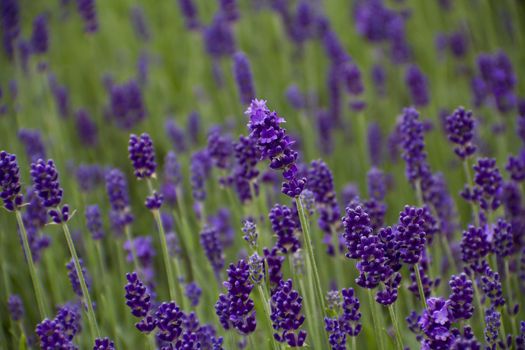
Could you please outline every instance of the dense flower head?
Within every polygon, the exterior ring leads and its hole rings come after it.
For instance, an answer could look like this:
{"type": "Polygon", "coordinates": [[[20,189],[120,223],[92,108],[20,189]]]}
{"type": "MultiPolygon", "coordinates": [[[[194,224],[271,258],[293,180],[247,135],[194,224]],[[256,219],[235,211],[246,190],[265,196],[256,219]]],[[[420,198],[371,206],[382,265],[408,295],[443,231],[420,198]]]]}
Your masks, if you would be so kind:
{"type": "Polygon", "coordinates": [[[96,10],[96,0],[76,0],[78,12],[84,22],[84,29],[86,33],[95,33],[98,29],[98,22],[96,10]]]}
{"type": "Polygon", "coordinates": [[[375,167],[372,167],[367,174],[368,195],[372,198],[379,201],[383,201],[386,195],[387,190],[387,186],[386,177],[383,171],[375,167]]]}
{"type": "Polygon", "coordinates": [[[236,52],[233,57],[233,70],[236,81],[239,94],[242,105],[248,105],[252,100],[255,96],[255,92],[253,80],[249,61],[246,55],[242,52],[236,52]]]}
{"type": "Polygon", "coordinates": [[[297,291],[293,289],[292,280],[290,279],[286,281],[281,280],[271,298],[271,318],[274,330],[274,338],[279,342],[286,343],[291,347],[299,347],[303,346],[307,335],[306,331],[300,329],[306,318],[301,314],[302,306],[302,298],[297,291]]]}
{"type": "Polygon", "coordinates": [[[482,273],[480,280],[480,285],[485,297],[489,299],[492,307],[497,308],[504,305],[505,301],[502,290],[501,279],[499,273],[495,272],[486,264],[485,269],[482,273]]]}
{"type": "Polygon", "coordinates": [[[269,214],[269,218],[272,228],[272,229],[277,236],[277,244],[276,244],[283,253],[294,252],[300,248],[300,242],[296,234],[296,224],[293,215],[292,210],[288,207],[284,205],[276,204],[271,210],[269,214]]]}
{"type": "Polygon", "coordinates": [[[505,168],[510,175],[512,180],[517,182],[521,182],[525,180],[525,150],[522,150],[518,156],[509,156],[508,161],[505,168]]]}
{"type": "Polygon", "coordinates": [[[399,216],[399,223],[396,230],[396,238],[398,242],[398,247],[400,254],[400,259],[407,264],[414,264],[418,263],[420,259],[425,246],[426,240],[425,223],[424,209],[414,207],[406,206],[399,216]]]}
{"type": "Polygon", "coordinates": [[[340,318],[340,322],[343,328],[348,336],[357,336],[360,332],[362,328],[362,324],[360,322],[361,317],[360,308],[360,304],[359,300],[355,294],[355,291],[351,288],[346,289],[341,289],[342,300],[342,308],[343,312],[340,318]]]}
{"type": "Polygon", "coordinates": [[[151,306],[151,296],[146,286],[142,282],[136,272],[134,272],[125,274],[128,282],[125,287],[126,294],[125,296],[126,300],[126,304],[130,307],[132,314],[136,317],[145,317],[149,313],[151,306]]]}
{"type": "Polygon", "coordinates": [[[75,350],[76,348],[66,336],[64,332],[64,327],[60,322],[55,320],[51,320],[46,318],[42,322],[37,325],[36,330],[37,335],[40,340],[40,345],[41,349],[46,350],[75,350]]]}
{"type": "Polygon", "coordinates": [[[183,152],[187,150],[186,138],[187,138],[185,130],[177,124],[173,118],[167,118],[164,126],[166,133],[174,148],[178,152],[183,152]]]}
{"type": "MultiPolygon", "coordinates": [[[[72,258],[66,265],[68,272],[68,276],[74,292],[81,298],[83,294],[79,278],[74,261],[72,258]]],[[[86,283],[88,290],[90,289],[91,279],[87,272],[82,259],[80,257],[79,262],[80,266],[82,275],[86,283]]]]}
{"type": "Polygon", "coordinates": [[[410,65],[406,71],[405,80],[411,96],[413,104],[416,106],[426,106],[429,102],[428,83],[426,77],[417,65],[410,65]]]}
{"type": "Polygon", "coordinates": [[[255,249],[257,247],[258,233],[257,228],[255,222],[252,218],[248,218],[244,220],[243,221],[243,225],[242,229],[243,235],[243,239],[248,243],[250,247],[255,249]]]}
{"type": "Polygon", "coordinates": [[[256,145],[256,141],[250,137],[240,136],[239,141],[234,144],[234,154],[240,169],[237,173],[238,176],[241,176],[247,180],[250,181],[254,180],[260,174],[256,167],[258,161],[260,157],[259,150],[256,145]]]}
{"type": "Polygon", "coordinates": [[[474,294],[473,283],[464,272],[459,275],[452,275],[449,284],[451,291],[449,298],[450,306],[450,310],[454,319],[457,320],[467,320],[471,318],[474,312],[473,301],[474,294]]]}
{"type": "Polygon", "coordinates": [[[109,90],[110,98],[110,107],[111,115],[116,125],[121,128],[128,130],[134,127],[146,117],[146,112],[143,99],[143,95],[140,86],[136,80],[131,80],[122,84],[113,84],[109,90]]]}
{"type": "Polygon", "coordinates": [[[368,237],[373,233],[369,216],[360,205],[353,208],[350,206],[346,208],[346,214],[342,219],[345,230],[343,235],[348,251],[346,255],[348,258],[355,259],[361,259],[363,245],[361,243],[362,239],[368,237]]]}
{"type": "Polygon", "coordinates": [[[272,249],[264,248],[263,251],[266,262],[266,266],[268,267],[268,279],[271,285],[274,286],[279,285],[279,284],[283,277],[282,267],[285,257],[278,254],[279,250],[277,247],[273,247],[272,249]]]}
{"type": "Polygon", "coordinates": [[[484,332],[485,340],[489,346],[489,349],[496,349],[496,344],[499,334],[499,329],[501,325],[501,314],[492,307],[489,307],[485,312],[485,327],[484,332]]]}
{"type": "Polygon", "coordinates": [[[55,320],[56,321],[60,322],[63,328],[63,332],[65,336],[68,340],[72,341],[75,335],[81,331],[81,311],[80,304],[73,304],[69,303],[64,305],[59,308],[56,315],[55,320]]]}
{"type": "Polygon", "coordinates": [[[151,137],[146,133],[144,133],[139,136],[132,134],[130,136],[128,150],[130,159],[134,169],[135,176],[139,179],[154,177],[156,168],[155,153],[151,137]]]}
{"type": "Polygon", "coordinates": [[[224,286],[227,290],[227,294],[221,294],[215,306],[216,313],[222,325],[226,329],[234,328],[240,333],[246,335],[255,331],[256,325],[256,317],[254,303],[249,297],[254,285],[250,282],[250,266],[244,260],[240,260],[237,264],[230,264],[228,271],[228,280],[224,282],[224,286]]]}
{"type": "Polygon", "coordinates": [[[44,206],[48,208],[53,207],[57,207],[60,203],[62,198],[63,192],[58,179],[58,173],[55,166],[54,161],[50,159],[46,162],[40,158],[36,163],[31,163],[31,176],[33,180],[33,186],[35,191],[41,199],[44,206]]]}
{"type": "Polygon", "coordinates": [[[207,147],[208,153],[214,165],[220,169],[226,169],[230,167],[231,163],[231,158],[233,151],[233,142],[228,134],[223,134],[221,129],[219,126],[215,126],[210,129],[208,136],[208,143],[207,147]]]}
{"type": "Polygon", "coordinates": [[[458,107],[450,116],[446,117],[446,130],[449,141],[455,144],[454,152],[462,159],[464,159],[474,154],[476,150],[476,146],[472,143],[474,136],[475,121],[470,110],[466,110],[462,107],[458,107]]]}
{"type": "Polygon", "coordinates": [[[206,255],[216,275],[218,275],[224,266],[224,257],[223,246],[218,233],[217,229],[213,226],[207,226],[200,232],[200,241],[206,255]]]}
{"type": "Polygon", "coordinates": [[[36,54],[43,54],[47,52],[49,43],[49,36],[47,24],[47,20],[45,15],[41,14],[36,17],[33,22],[33,28],[32,32],[31,41],[32,52],[36,54]]]}
{"type": "Polygon", "coordinates": [[[98,204],[95,204],[87,206],[85,211],[86,225],[94,240],[99,240],[103,238],[105,234],[102,219],[101,212],[98,204]]]}
{"type": "Polygon", "coordinates": [[[24,315],[24,309],[22,301],[19,295],[15,294],[13,294],[9,296],[7,304],[7,308],[9,312],[10,316],[13,321],[18,321],[22,319],[24,315]]]}
{"type": "Polygon", "coordinates": [[[297,178],[298,169],[296,163],[299,154],[291,148],[293,142],[287,134],[285,129],[279,125],[285,121],[279,117],[276,112],[270,112],[266,105],[266,101],[254,99],[245,112],[250,118],[248,125],[250,132],[250,137],[256,140],[257,146],[261,154],[261,159],[270,159],[270,169],[283,170],[283,175],[286,181],[283,185],[283,193],[291,197],[297,197],[303,190],[306,182],[304,178],[297,178]]]}
{"type": "Polygon", "coordinates": [[[386,279],[392,272],[387,263],[383,243],[377,235],[369,235],[371,236],[361,238],[358,247],[358,251],[361,251],[360,260],[356,265],[357,268],[360,274],[356,280],[356,283],[363,288],[372,289],[378,286],[380,282],[386,279]]]}
{"type": "Polygon", "coordinates": [[[173,342],[177,340],[181,335],[183,331],[182,325],[184,313],[180,309],[175,302],[163,302],[158,308],[155,313],[155,317],[157,321],[157,326],[159,330],[157,336],[160,340],[168,342],[173,342]]]}
{"type": "Polygon", "coordinates": [[[109,200],[111,208],[110,217],[113,228],[119,232],[122,231],[123,227],[132,223],[134,218],[130,210],[130,206],[127,182],[124,174],[118,169],[115,168],[110,170],[106,174],[106,190],[109,200]]]}
{"type": "Polygon", "coordinates": [[[201,202],[206,199],[206,186],[205,182],[209,175],[211,170],[211,157],[206,149],[194,153],[191,157],[191,162],[190,166],[191,178],[192,195],[195,200],[201,202]]]}
{"type": "Polygon", "coordinates": [[[0,154],[0,196],[4,203],[4,208],[11,211],[16,210],[22,205],[23,199],[23,195],[21,194],[20,171],[16,157],[16,155],[1,151],[0,154]]]}
{"type": "Polygon", "coordinates": [[[510,255],[514,252],[514,242],[513,237],[512,226],[503,219],[499,218],[496,224],[494,225],[493,230],[494,231],[492,240],[494,245],[493,247],[494,251],[499,258],[504,258],[510,255]]]}
{"type": "Polygon", "coordinates": [[[39,159],[46,159],[46,149],[40,131],[35,129],[28,129],[22,128],[18,130],[18,137],[24,146],[26,155],[30,162],[35,162],[39,159]]]}
{"type": "Polygon", "coordinates": [[[419,325],[421,328],[425,337],[422,341],[422,347],[425,349],[444,349],[449,348],[454,339],[451,329],[451,324],[454,320],[450,310],[449,301],[442,298],[429,298],[427,302],[428,307],[424,311],[419,320],[419,325]]]}
{"type": "Polygon", "coordinates": [[[470,224],[468,228],[465,232],[464,230],[461,245],[462,259],[468,268],[478,272],[482,272],[483,263],[485,258],[490,251],[490,244],[486,232],[482,228],[478,228],[470,224]]]}
{"type": "Polygon", "coordinates": [[[158,210],[161,208],[164,198],[163,194],[162,194],[158,192],[154,191],[151,195],[146,198],[145,202],[145,206],[150,210],[158,210]]]}
{"type": "Polygon", "coordinates": [[[214,58],[220,58],[220,57],[233,55],[236,46],[234,34],[230,24],[222,12],[217,12],[212,21],[212,23],[203,30],[203,34],[206,51],[214,58]]]}
{"type": "Polygon", "coordinates": [[[104,338],[99,338],[95,339],[95,343],[93,349],[94,350],[115,350],[115,346],[113,341],[106,337],[104,338]]]}
{"type": "Polygon", "coordinates": [[[415,108],[405,108],[402,117],[399,127],[403,152],[402,156],[406,163],[406,176],[410,182],[420,181],[429,175],[429,167],[427,161],[427,154],[425,150],[424,132],[423,125],[419,118],[419,114],[415,108]]]}
{"type": "Polygon", "coordinates": [[[473,167],[475,172],[474,179],[474,188],[469,188],[467,187],[463,190],[462,195],[465,199],[478,203],[482,209],[486,211],[495,210],[500,206],[500,202],[499,195],[503,184],[503,180],[496,165],[496,160],[491,158],[479,158],[477,164],[473,167]]]}

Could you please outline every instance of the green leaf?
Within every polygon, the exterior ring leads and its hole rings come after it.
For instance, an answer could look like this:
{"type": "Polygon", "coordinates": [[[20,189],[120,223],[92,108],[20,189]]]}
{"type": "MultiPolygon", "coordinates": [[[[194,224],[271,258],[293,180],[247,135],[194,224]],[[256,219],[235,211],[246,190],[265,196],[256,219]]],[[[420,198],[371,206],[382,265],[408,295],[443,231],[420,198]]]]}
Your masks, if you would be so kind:
{"type": "Polygon", "coordinates": [[[26,333],[22,333],[20,338],[19,343],[18,349],[21,350],[27,350],[27,340],[25,334],[26,333]]]}

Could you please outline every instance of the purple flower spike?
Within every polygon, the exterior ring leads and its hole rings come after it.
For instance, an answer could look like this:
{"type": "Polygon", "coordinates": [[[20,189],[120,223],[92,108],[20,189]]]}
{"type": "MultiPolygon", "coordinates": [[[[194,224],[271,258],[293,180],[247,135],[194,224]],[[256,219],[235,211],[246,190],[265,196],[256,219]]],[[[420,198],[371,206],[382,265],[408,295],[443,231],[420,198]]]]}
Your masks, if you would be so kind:
{"type": "Polygon", "coordinates": [[[450,301],[446,300],[443,298],[429,298],[427,301],[428,307],[423,313],[418,323],[425,336],[421,344],[423,349],[446,349],[450,347],[454,339],[453,333],[451,331],[451,323],[455,321],[450,310],[450,301]]]}
{"type": "Polygon", "coordinates": [[[9,296],[7,304],[7,307],[12,320],[14,321],[18,321],[22,319],[24,315],[24,309],[23,304],[21,299],[18,295],[14,294],[9,296]]]}
{"type": "Polygon", "coordinates": [[[96,7],[96,0],[77,0],[77,7],[78,11],[84,22],[85,33],[95,33],[98,29],[98,23],[96,10],[95,5],[96,7]]]}
{"type": "Polygon", "coordinates": [[[293,217],[292,210],[286,206],[277,204],[270,210],[269,219],[272,226],[272,229],[277,236],[277,245],[283,253],[294,252],[300,248],[300,243],[298,238],[296,237],[295,232],[297,228],[293,217]]]}
{"type": "Polygon", "coordinates": [[[60,321],[54,320],[50,320],[46,318],[42,322],[38,324],[36,328],[36,332],[40,340],[40,348],[48,350],[54,349],[65,350],[72,350],[77,349],[66,336],[65,331],[63,326],[60,321]]]}
{"type": "Polygon", "coordinates": [[[212,226],[207,226],[201,231],[200,238],[201,244],[210,263],[217,277],[224,266],[225,265],[223,248],[218,232],[216,228],[212,226]]]}
{"type": "Polygon", "coordinates": [[[511,179],[517,182],[521,182],[525,180],[525,150],[522,150],[519,156],[509,156],[507,164],[505,168],[510,175],[511,179]]]}
{"type": "Polygon", "coordinates": [[[31,162],[35,162],[39,159],[42,158],[42,159],[46,158],[46,151],[45,146],[43,142],[41,134],[38,130],[28,129],[22,129],[24,128],[18,130],[18,136],[20,140],[24,146],[27,157],[31,162]]]}
{"type": "Polygon", "coordinates": [[[462,260],[468,268],[478,272],[483,272],[484,266],[485,258],[490,251],[490,245],[485,231],[481,228],[469,225],[468,229],[464,231],[461,243],[462,260]]]}
{"type": "Polygon", "coordinates": [[[287,134],[285,129],[281,128],[279,125],[285,121],[278,116],[276,112],[270,112],[266,105],[266,101],[254,99],[244,114],[249,115],[250,119],[248,126],[250,133],[250,137],[254,139],[261,154],[261,159],[270,159],[270,168],[277,170],[281,170],[286,181],[283,185],[282,192],[290,197],[294,198],[300,195],[305,186],[306,179],[302,178],[298,178],[298,170],[296,164],[298,153],[291,148],[293,142],[287,134]]]}
{"type": "Polygon", "coordinates": [[[202,289],[200,288],[196,282],[191,282],[186,285],[185,290],[185,294],[188,298],[190,301],[192,306],[195,307],[199,304],[199,301],[202,293],[202,289]]]}
{"type": "Polygon", "coordinates": [[[199,28],[198,11],[196,5],[193,0],[179,0],[178,2],[182,14],[185,20],[186,28],[193,30],[199,28]]]}
{"type": "Polygon", "coordinates": [[[233,150],[233,142],[229,136],[230,135],[223,135],[221,131],[220,127],[212,127],[208,135],[208,146],[207,144],[208,153],[214,165],[220,169],[226,169],[230,167],[230,163],[233,150]]]}
{"type": "Polygon", "coordinates": [[[99,338],[95,339],[95,343],[93,349],[94,350],[115,350],[115,346],[113,341],[106,337],[107,338],[99,338]]]}
{"type": "Polygon", "coordinates": [[[240,260],[236,265],[230,264],[228,271],[228,279],[224,284],[229,293],[221,294],[215,306],[216,313],[222,325],[226,330],[234,328],[242,334],[246,335],[255,331],[256,327],[256,316],[253,299],[248,298],[254,286],[250,282],[250,271],[249,266],[244,260],[240,260]]]}
{"type": "Polygon", "coordinates": [[[80,140],[85,146],[92,147],[96,146],[98,143],[98,131],[96,123],[92,119],[88,112],[84,109],[80,109],[75,113],[76,120],[76,124],[77,134],[80,140]]]}
{"type": "Polygon", "coordinates": [[[23,204],[23,195],[21,194],[20,171],[16,157],[16,155],[1,151],[0,154],[0,198],[2,198],[4,204],[4,208],[10,211],[16,210],[23,204]]]}
{"type": "Polygon", "coordinates": [[[496,166],[496,160],[489,158],[479,158],[477,164],[473,167],[475,171],[474,182],[474,188],[469,188],[467,187],[463,190],[462,195],[466,200],[477,202],[484,211],[497,210],[501,203],[499,196],[503,184],[503,180],[500,174],[499,170],[496,166]]]}
{"type": "Polygon", "coordinates": [[[419,117],[419,114],[415,108],[404,108],[401,122],[399,125],[399,130],[401,135],[402,141],[403,152],[402,156],[406,163],[406,176],[411,183],[424,179],[430,176],[430,170],[427,161],[427,154],[425,150],[424,131],[424,126],[419,117]]]}
{"type": "MultiPolygon", "coordinates": [[[[68,276],[74,292],[80,297],[84,296],[83,295],[80,282],[75,266],[73,259],[71,259],[66,265],[68,272],[68,276]]],[[[88,290],[90,290],[91,280],[90,276],[89,276],[81,258],[80,257],[79,261],[81,268],[82,274],[85,280],[88,290]]]]}
{"type": "Polygon", "coordinates": [[[397,227],[396,238],[399,244],[398,249],[400,253],[400,259],[407,264],[415,264],[419,262],[421,258],[425,245],[427,232],[425,232],[425,212],[423,208],[420,208],[405,206],[404,211],[399,214],[399,223],[397,227]]]}
{"type": "Polygon", "coordinates": [[[156,164],[155,159],[155,153],[152,140],[147,133],[142,133],[139,138],[135,133],[130,135],[128,150],[130,159],[134,168],[135,176],[140,179],[155,177],[156,164]]]}
{"type": "Polygon", "coordinates": [[[157,336],[160,340],[168,342],[173,342],[177,340],[182,333],[182,328],[183,314],[178,307],[175,302],[163,302],[156,311],[155,316],[157,320],[157,325],[159,329],[157,336]]]}
{"type": "Polygon", "coordinates": [[[490,267],[486,265],[481,277],[480,282],[481,288],[485,296],[489,298],[492,307],[497,308],[501,306],[505,305],[505,300],[503,296],[501,281],[500,276],[497,272],[492,271],[490,267]]]}
{"type": "Polygon", "coordinates": [[[104,230],[103,225],[100,209],[98,205],[94,204],[87,207],[85,212],[86,222],[87,227],[92,236],[93,240],[99,240],[103,238],[105,234],[104,230]]]}
{"type": "Polygon", "coordinates": [[[345,231],[343,235],[348,251],[346,256],[351,259],[360,259],[363,253],[362,239],[369,237],[373,233],[369,215],[359,205],[354,208],[350,206],[346,208],[346,215],[342,218],[345,231]]]}
{"type": "Polygon", "coordinates": [[[115,84],[111,85],[109,90],[111,114],[114,120],[115,124],[119,127],[127,130],[132,128],[140,122],[146,117],[146,113],[141,88],[136,80],[132,80],[119,85],[115,84]]]}
{"type": "Polygon", "coordinates": [[[271,298],[271,318],[275,332],[273,337],[279,342],[286,343],[291,347],[302,347],[306,339],[307,332],[299,329],[304,322],[305,318],[301,313],[302,305],[302,298],[297,291],[293,289],[292,280],[290,279],[286,281],[281,280],[279,284],[276,288],[271,298]]]}
{"type": "Polygon", "coordinates": [[[405,78],[406,84],[408,88],[414,105],[420,107],[428,105],[429,101],[428,88],[427,84],[427,80],[425,76],[418,66],[414,65],[410,65],[406,72],[405,78]]]}
{"type": "Polygon", "coordinates": [[[130,308],[133,315],[140,318],[145,317],[148,313],[151,307],[151,297],[146,287],[139,278],[137,272],[125,274],[128,282],[125,287],[126,295],[126,303],[130,308]]]}
{"type": "Polygon", "coordinates": [[[236,80],[240,98],[242,105],[248,105],[252,100],[255,96],[255,93],[252,75],[249,61],[246,55],[241,52],[236,52],[233,57],[233,67],[234,75],[236,80]]]}
{"type": "Polygon", "coordinates": [[[494,251],[498,257],[503,258],[511,255],[515,251],[513,234],[512,230],[512,226],[503,219],[499,218],[494,228],[493,242],[494,244],[494,251]]]}
{"type": "Polygon", "coordinates": [[[450,303],[450,308],[452,315],[455,320],[467,320],[471,318],[474,312],[473,301],[474,291],[473,286],[473,282],[469,279],[465,273],[461,273],[459,276],[453,275],[449,281],[449,285],[452,291],[449,297],[450,303]]]}
{"type": "Polygon", "coordinates": [[[38,54],[43,54],[47,52],[48,48],[49,40],[49,36],[46,17],[43,15],[38,15],[33,22],[33,28],[31,40],[31,45],[33,53],[38,54]]]}
{"type": "Polygon", "coordinates": [[[164,196],[161,194],[155,191],[152,195],[147,197],[145,202],[145,206],[150,210],[159,210],[161,207],[163,202],[164,196]]]}
{"type": "Polygon", "coordinates": [[[496,343],[498,339],[499,335],[499,329],[501,325],[501,314],[492,307],[487,309],[485,313],[485,322],[486,328],[485,326],[484,332],[485,340],[489,346],[489,349],[494,350],[496,349],[496,343]]]}
{"type": "Polygon", "coordinates": [[[459,107],[454,112],[454,113],[446,118],[446,126],[445,124],[447,135],[449,140],[456,145],[454,151],[462,160],[474,154],[476,150],[476,146],[472,142],[474,135],[475,121],[472,115],[472,112],[461,107],[459,107]]]}
{"type": "Polygon", "coordinates": [[[268,265],[268,278],[272,287],[279,285],[279,284],[283,277],[282,267],[285,257],[278,254],[279,250],[276,246],[271,249],[266,248],[265,247],[263,251],[266,262],[267,267],[268,265]]]}

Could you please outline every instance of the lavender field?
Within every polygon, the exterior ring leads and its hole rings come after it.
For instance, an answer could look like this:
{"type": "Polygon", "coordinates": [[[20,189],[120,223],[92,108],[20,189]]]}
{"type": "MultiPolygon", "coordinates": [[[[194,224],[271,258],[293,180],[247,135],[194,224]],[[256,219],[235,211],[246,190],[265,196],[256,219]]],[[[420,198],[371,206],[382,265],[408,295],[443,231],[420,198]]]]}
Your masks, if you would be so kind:
{"type": "Polygon", "coordinates": [[[0,350],[30,349],[55,350],[210,350],[307,348],[316,350],[407,349],[525,349],[525,2],[521,0],[57,0],[0,0],[0,219],[0,350]]]}

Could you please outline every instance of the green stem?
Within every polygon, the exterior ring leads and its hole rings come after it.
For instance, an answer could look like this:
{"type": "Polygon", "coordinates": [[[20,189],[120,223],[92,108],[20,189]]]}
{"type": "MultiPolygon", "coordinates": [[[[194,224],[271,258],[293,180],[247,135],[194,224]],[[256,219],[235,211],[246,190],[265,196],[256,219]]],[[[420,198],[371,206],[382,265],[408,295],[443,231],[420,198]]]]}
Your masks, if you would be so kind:
{"type": "Polygon", "coordinates": [[[423,302],[425,310],[427,308],[427,304],[426,299],[424,292],[423,286],[418,263],[417,262],[414,266],[414,268],[416,276],[418,286],[419,294],[420,297],[423,302]]]}
{"type": "Polygon", "coordinates": [[[385,349],[382,335],[381,334],[376,316],[378,316],[379,315],[375,315],[374,298],[371,289],[367,289],[369,303],[370,311],[370,315],[372,319],[374,330],[376,334],[376,339],[378,339],[379,347],[381,350],[385,349]]]}
{"type": "MultiPolygon", "coordinates": [[[[269,299],[260,283],[257,287],[257,289],[258,293],[263,305],[264,313],[265,311],[265,318],[267,319],[269,328],[271,330],[273,330],[273,323],[271,319],[271,312],[269,304],[269,299]]],[[[280,347],[272,336],[270,342],[271,340],[272,348],[275,349],[280,349],[280,347]]]]}
{"type": "MultiPolygon", "coordinates": [[[[504,264],[505,273],[505,277],[507,293],[507,312],[511,321],[511,325],[513,334],[518,334],[517,328],[515,320],[515,315],[512,314],[511,310],[513,306],[512,297],[511,281],[511,277],[509,267],[509,263],[507,259],[505,259],[504,264]]],[[[502,322],[503,324],[503,319],[502,322]]]]}
{"type": "Polygon", "coordinates": [[[98,327],[94,310],[93,305],[82,270],[76,250],[71,235],[69,228],[65,221],[62,226],[67,244],[74,262],[75,267],[80,284],[85,303],[88,311],[88,317],[91,330],[94,336],[98,338],[100,337],[100,331],[98,327]]]}
{"type": "MultiPolygon", "coordinates": [[[[465,174],[469,188],[472,188],[473,183],[472,182],[472,178],[469,165],[467,159],[464,159],[463,164],[463,166],[465,174]]],[[[479,226],[479,217],[478,210],[474,202],[470,202],[473,216],[474,216],[474,222],[475,226],[479,226]]]]}
{"type": "Polygon", "coordinates": [[[124,229],[127,241],[129,242],[130,249],[132,256],[133,261],[136,272],[140,274],[141,270],[137,255],[136,253],[135,244],[132,237],[130,225],[125,225],[124,229]]]}
{"type": "Polygon", "coordinates": [[[396,336],[396,342],[399,350],[403,350],[405,348],[404,347],[399,327],[396,316],[394,304],[392,304],[388,306],[388,307],[392,323],[394,327],[396,336]]]}
{"type": "Polygon", "coordinates": [[[48,315],[46,307],[44,302],[42,286],[38,277],[32,254],[28,240],[28,236],[22,217],[20,210],[16,210],[15,213],[19,227],[21,232],[24,252],[27,260],[31,279],[34,287],[37,304],[41,318],[44,318],[48,315]]]}

